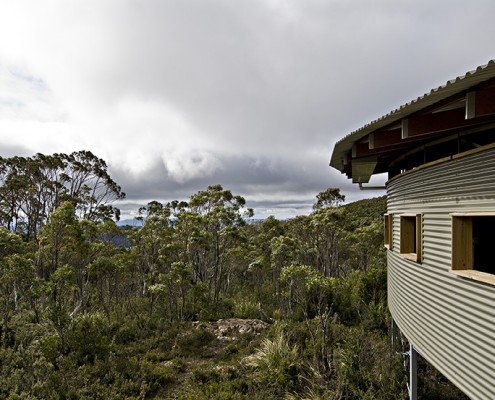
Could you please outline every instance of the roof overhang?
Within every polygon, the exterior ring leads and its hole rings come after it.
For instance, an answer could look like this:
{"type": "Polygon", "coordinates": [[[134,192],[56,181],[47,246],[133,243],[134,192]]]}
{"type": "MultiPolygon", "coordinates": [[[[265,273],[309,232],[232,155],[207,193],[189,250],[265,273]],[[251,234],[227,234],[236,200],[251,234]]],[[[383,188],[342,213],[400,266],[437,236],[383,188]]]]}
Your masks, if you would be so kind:
{"type": "Polygon", "coordinates": [[[356,183],[366,183],[372,174],[386,171],[389,160],[384,161],[386,155],[397,154],[430,140],[443,137],[461,129],[465,129],[488,123],[495,122],[495,61],[491,60],[488,64],[479,67],[475,70],[458,77],[412,101],[403,105],[387,114],[352,132],[336,143],[330,162],[331,166],[346,174],[356,183]]]}

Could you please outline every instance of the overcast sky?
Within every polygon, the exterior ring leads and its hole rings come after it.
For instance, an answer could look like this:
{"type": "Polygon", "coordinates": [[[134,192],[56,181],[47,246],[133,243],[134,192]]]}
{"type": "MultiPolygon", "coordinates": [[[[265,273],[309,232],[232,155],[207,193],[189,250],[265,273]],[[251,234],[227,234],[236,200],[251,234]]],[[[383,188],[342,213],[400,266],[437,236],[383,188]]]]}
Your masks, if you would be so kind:
{"type": "MultiPolygon", "coordinates": [[[[351,131],[456,76],[494,58],[495,28],[495,0],[470,0],[325,0],[175,0],[0,0],[0,155],[64,152],[87,149],[108,162],[111,174],[127,194],[127,199],[121,206],[126,216],[148,201],[182,199],[214,182],[244,196],[260,217],[272,214],[285,217],[308,211],[317,193],[328,187],[340,187],[350,200],[364,196],[338,172],[327,167],[334,142],[351,131]]],[[[366,192],[366,196],[382,194],[366,192]]]]}

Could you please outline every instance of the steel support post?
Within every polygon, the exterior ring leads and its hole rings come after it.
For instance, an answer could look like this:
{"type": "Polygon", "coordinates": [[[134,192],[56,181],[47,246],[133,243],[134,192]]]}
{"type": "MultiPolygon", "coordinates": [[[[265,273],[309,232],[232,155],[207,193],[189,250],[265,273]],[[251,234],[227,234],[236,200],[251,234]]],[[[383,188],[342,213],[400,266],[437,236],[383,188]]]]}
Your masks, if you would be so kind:
{"type": "Polygon", "coordinates": [[[417,353],[412,344],[410,344],[409,357],[409,400],[417,400],[417,353]]]}

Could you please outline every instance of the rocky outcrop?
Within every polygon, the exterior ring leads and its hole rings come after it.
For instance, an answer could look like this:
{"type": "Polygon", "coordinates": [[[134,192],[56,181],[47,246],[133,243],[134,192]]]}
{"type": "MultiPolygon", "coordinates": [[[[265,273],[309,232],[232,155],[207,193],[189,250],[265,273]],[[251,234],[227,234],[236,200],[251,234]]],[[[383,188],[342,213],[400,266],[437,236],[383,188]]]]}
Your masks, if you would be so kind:
{"type": "MultiPolygon", "coordinates": [[[[225,341],[234,341],[238,335],[248,334],[257,336],[270,325],[269,324],[257,319],[245,319],[231,318],[229,319],[221,319],[215,322],[209,322],[205,324],[201,324],[207,330],[215,335],[218,340],[225,341]]],[[[197,322],[195,324],[198,329],[200,324],[201,323],[197,322]]]]}

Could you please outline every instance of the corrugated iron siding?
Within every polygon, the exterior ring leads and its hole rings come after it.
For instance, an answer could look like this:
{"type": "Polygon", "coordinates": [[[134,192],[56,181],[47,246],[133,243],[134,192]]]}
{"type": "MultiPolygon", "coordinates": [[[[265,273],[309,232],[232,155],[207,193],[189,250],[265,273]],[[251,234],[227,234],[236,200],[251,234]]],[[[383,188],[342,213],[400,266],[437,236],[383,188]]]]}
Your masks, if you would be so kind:
{"type": "Polygon", "coordinates": [[[422,355],[472,399],[495,400],[495,286],[477,282],[449,273],[451,261],[451,219],[449,212],[495,211],[495,148],[486,151],[429,167],[394,179],[388,183],[388,213],[393,214],[393,248],[388,253],[388,274],[389,308],[398,326],[422,355]],[[418,264],[399,256],[400,220],[397,216],[403,213],[419,213],[423,215],[422,263],[418,264]]]}

